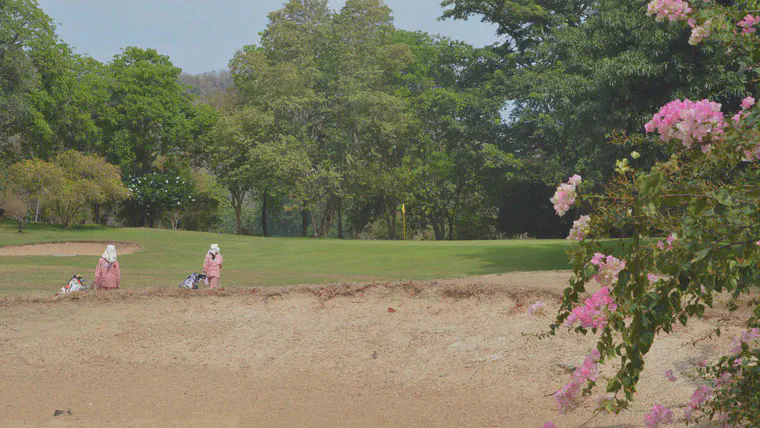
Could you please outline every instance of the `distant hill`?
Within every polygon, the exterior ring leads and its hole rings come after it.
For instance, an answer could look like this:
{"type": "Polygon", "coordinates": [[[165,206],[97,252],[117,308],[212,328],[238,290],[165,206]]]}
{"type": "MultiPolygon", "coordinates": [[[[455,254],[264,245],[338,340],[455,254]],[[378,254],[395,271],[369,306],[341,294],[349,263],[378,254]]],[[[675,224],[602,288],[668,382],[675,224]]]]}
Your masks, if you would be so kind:
{"type": "Polygon", "coordinates": [[[233,85],[233,81],[229,71],[225,70],[220,72],[214,71],[197,74],[182,73],[179,80],[184,84],[189,86],[189,92],[198,96],[200,102],[206,102],[211,95],[218,92],[222,92],[233,85]]]}

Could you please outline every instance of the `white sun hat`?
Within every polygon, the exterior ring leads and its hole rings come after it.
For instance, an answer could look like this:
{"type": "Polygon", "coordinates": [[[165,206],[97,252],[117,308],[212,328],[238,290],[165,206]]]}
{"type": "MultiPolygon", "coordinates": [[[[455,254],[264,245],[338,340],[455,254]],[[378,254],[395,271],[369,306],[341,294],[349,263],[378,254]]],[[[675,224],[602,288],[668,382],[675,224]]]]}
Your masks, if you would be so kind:
{"type": "Polygon", "coordinates": [[[102,256],[102,258],[106,260],[110,263],[114,263],[117,259],[117,254],[116,249],[114,245],[108,245],[102,256]]]}

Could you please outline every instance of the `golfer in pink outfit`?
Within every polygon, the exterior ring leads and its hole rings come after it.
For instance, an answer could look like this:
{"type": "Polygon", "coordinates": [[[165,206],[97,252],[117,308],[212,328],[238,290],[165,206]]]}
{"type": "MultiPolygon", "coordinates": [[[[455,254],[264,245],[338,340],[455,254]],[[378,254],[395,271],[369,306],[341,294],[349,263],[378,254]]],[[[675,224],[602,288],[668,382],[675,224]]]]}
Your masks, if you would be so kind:
{"type": "Polygon", "coordinates": [[[95,273],[94,288],[106,290],[118,289],[120,284],[120,270],[115,247],[114,245],[108,245],[107,248],[99,260],[95,273]]]}
{"type": "Polygon", "coordinates": [[[213,244],[207,254],[204,262],[203,273],[207,276],[207,280],[210,288],[214,289],[219,287],[219,283],[223,260],[218,244],[213,244]]]}

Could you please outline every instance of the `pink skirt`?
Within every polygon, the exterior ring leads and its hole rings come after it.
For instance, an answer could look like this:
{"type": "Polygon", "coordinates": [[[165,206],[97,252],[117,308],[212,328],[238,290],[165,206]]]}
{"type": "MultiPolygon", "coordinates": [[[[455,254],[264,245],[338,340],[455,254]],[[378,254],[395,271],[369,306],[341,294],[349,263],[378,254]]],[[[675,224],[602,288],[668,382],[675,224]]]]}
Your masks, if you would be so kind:
{"type": "Polygon", "coordinates": [[[207,279],[209,287],[210,288],[212,289],[219,288],[219,282],[220,278],[218,277],[208,277],[207,279]]]}

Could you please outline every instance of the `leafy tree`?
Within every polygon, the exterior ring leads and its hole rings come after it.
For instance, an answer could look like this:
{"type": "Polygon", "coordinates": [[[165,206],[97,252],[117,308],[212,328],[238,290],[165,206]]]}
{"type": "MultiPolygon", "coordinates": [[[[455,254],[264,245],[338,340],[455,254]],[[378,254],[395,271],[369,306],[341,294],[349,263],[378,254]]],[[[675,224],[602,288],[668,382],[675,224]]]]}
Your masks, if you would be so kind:
{"type": "Polygon", "coordinates": [[[105,152],[108,160],[120,166],[122,170],[134,175],[149,173],[160,155],[180,155],[187,152],[191,143],[190,121],[193,116],[192,100],[178,80],[181,70],[173,65],[168,57],[153,50],[128,47],[108,65],[111,80],[109,108],[104,111],[100,119],[105,135],[105,152]]]}
{"type": "Polygon", "coordinates": [[[8,176],[8,192],[12,195],[8,195],[7,201],[13,201],[15,216],[19,221],[19,229],[22,230],[26,223],[21,224],[21,218],[27,217],[29,212],[34,212],[36,218],[41,206],[49,201],[53,193],[63,179],[61,170],[51,163],[38,159],[33,159],[19,162],[11,166],[8,176]],[[19,201],[25,205],[22,216],[19,201]]]}
{"type": "MultiPolygon", "coordinates": [[[[500,148],[517,155],[526,167],[521,175],[525,187],[541,188],[538,183],[551,184],[576,172],[582,173],[589,183],[604,183],[612,174],[614,161],[623,155],[618,146],[600,144],[611,131],[630,133],[640,130],[650,112],[674,98],[710,98],[727,103],[737,103],[748,82],[746,76],[733,72],[737,65],[733,57],[724,55],[724,50],[712,44],[701,50],[689,45],[689,29],[660,25],[643,14],[649,1],[597,0],[548,1],[544,0],[446,0],[444,18],[464,19],[478,15],[482,20],[496,25],[505,43],[492,49],[493,53],[484,64],[485,81],[511,103],[510,121],[506,126],[500,148]]],[[[646,153],[647,160],[663,159],[664,154],[654,145],[646,153]]],[[[525,201],[517,195],[504,194],[503,199],[525,201]]]]}
{"type": "Polygon", "coordinates": [[[493,144],[500,122],[501,98],[493,96],[483,89],[474,66],[482,59],[483,52],[464,43],[420,33],[399,32],[397,38],[411,47],[416,59],[404,74],[401,81],[415,115],[416,122],[413,137],[413,150],[405,162],[410,171],[411,193],[408,203],[432,226],[436,239],[444,239],[448,228],[448,239],[455,239],[455,227],[463,211],[477,211],[477,207],[495,205],[488,192],[489,184],[496,188],[501,187],[518,164],[512,155],[504,153],[493,144]]]}
{"type": "Polygon", "coordinates": [[[121,174],[117,167],[106,162],[103,158],[92,155],[87,155],[73,150],[69,150],[59,154],[55,159],[54,164],[60,173],[61,178],[49,189],[48,202],[57,219],[65,227],[69,227],[73,219],[88,205],[113,201],[120,201],[129,197],[129,193],[122,183],[121,174]]]}
{"type": "Polygon", "coordinates": [[[220,112],[220,117],[212,131],[210,139],[212,143],[199,149],[200,163],[216,176],[219,183],[229,191],[229,201],[235,211],[236,219],[236,234],[242,234],[242,211],[257,183],[257,166],[252,161],[252,150],[260,144],[269,139],[271,128],[274,120],[271,112],[264,112],[252,107],[239,106],[235,92],[229,92],[217,98],[217,106],[220,112]]]}
{"type": "Polygon", "coordinates": [[[169,170],[161,172],[154,172],[129,179],[128,188],[132,195],[133,202],[137,205],[153,219],[168,218],[173,230],[177,230],[183,215],[183,211],[192,205],[196,200],[197,193],[191,181],[182,177],[178,171],[169,170]]]}
{"type": "Polygon", "coordinates": [[[7,190],[2,194],[0,194],[0,208],[2,211],[2,217],[11,218],[17,221],[18,232],[22,233],[30,218],[29,210],[27,205],[20,197],[9,190],[7,190]]]}

